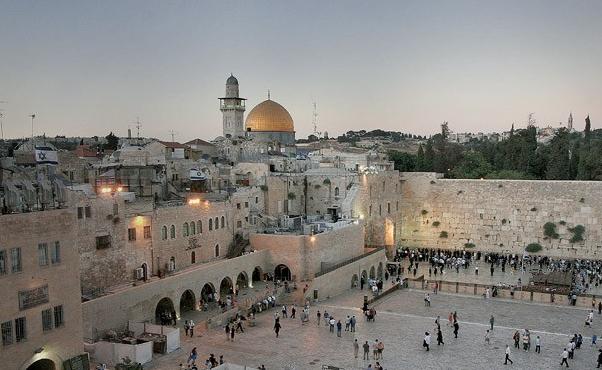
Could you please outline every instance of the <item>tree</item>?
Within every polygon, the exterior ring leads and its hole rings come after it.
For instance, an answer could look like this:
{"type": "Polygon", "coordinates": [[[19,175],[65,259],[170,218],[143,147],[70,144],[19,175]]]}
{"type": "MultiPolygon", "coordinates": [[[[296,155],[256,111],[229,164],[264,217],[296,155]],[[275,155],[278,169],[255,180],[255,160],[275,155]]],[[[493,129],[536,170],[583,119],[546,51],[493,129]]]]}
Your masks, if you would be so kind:
{"type": "Polygon", "coordinates": [[[433,171],[433,163],[435,155],[435,154],[431,140],[429,139],[426,144],[425,149],[423,165],[423,171],[433,171]]]}
{"type": "Polygon", "coordinates": [[[586,138],[589,138],[591,131],[591,124],[590,120],[589,115],[585,118],[585,125],[584,134],[586,138]]]}
{"type": "Polygon", "coordinates": [[[421,172],[426,170],[425,161],[425,155],[424,150],[422,144],[420,144],[417,152],[416,159],[416,163],[415,170],[421,172]]]}
{"type": "Polygon", "coordinates": [[[109,149],[113,150],[117,150],[118,146],[119,138],[113,134],[112,130],[106,137],[105,137],[107,141],[106,148],[109,149]]]}
{"type": "Polygon", "coordinates": [[[389,151],[388,155],[390,160],[394,162],[394,168],[401,172],[411,172],[416,170],[417,156],[412,154],[396,151],[389,151]]]}
{"type": "Polygon", "coordinates": [[[546,179],[553,180],[566,180],[570,178],[570,166],[569,133],[565,128],[561,128],[557,133],[552,140],[548,148],[549,153],[548,158],[547,167],[545,175],[546,179]]]}
{"type": "Polygon", "coordinates": [[[479,178],[483,178],[493,171],[493,167],[485,158],[482,153],[475,151],[470,151],[465,153],[464,152],[464,157],[451,171],[451,176],[455,178],[470,178],[474,179],[479,178]]]}

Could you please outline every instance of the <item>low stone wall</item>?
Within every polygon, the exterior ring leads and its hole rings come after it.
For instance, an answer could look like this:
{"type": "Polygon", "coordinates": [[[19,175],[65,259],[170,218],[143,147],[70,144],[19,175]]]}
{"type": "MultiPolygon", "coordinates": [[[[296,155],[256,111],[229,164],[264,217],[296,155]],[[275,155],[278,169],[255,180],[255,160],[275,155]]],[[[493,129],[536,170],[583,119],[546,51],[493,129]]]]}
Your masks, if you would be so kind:
{"type": "MultiPolygon", "coordinates": [[[[438,292],[483,296],[487,288],[492,288],[491,285],[465,283],[461,282],[437,281],[430,280],[428,282],[421,278],[417,279],[408,279],[408,287],[412,289],[423,290],[433,292],[435,283],[439,284],[438,292]]],[[[498,295],[489,299],[510,299],[540,303],[559,305],[569,305],[568,297],[564,294],[558,294],[515,290],[513,297],[510,289],[504,288],[498,288],[498,295]]],[[[584,308],[591,308],[593,298],[599,299],[600,298],[589,294],[578,295],[576,306],[584,308]]]]}

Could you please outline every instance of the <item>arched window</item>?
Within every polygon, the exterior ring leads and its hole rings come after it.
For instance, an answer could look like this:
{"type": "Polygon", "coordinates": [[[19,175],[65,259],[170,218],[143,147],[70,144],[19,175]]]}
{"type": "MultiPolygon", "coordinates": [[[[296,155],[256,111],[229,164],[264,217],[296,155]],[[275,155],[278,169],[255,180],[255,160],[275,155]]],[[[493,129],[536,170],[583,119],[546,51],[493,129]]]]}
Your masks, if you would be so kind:
{"type": "Polygon", "coordinates": [[[215,257],[219,257],[220,256],[220,252],[219,245],[218,243],[215,247],[215,257]]]}
{"type": "Polygon", "coordinates": [[[172,239],[176,238],[176,230],[175,225],[171,225],[170,228],[170,238],[172,239]]]}
{"type": "Polygon", "coordinates": [[[203,232],[202,227],[202,221],[200,220],[198,221],[197,222],[197,226],[198,232],[199,234],[203,232]]]}
{"type": "Polygon", "coordinates": [[[224,228],[225,226],[225,217],[223,216],[221,216],[221,228],[224,228]]]}
{"type": "Polygon", "coordinates": [[[161,240],[166,240],[167,238],[167,226],[163,225],[165,226],[162,226],[161,231],[161,240]]]}
{"type": "Polygon", "coordinates": [[[185,237],[189,236],[189,225],[186,221],[183,225],[182,232],[183,237],[185,237]]]}
{"type": "Polygon", "coordinates": [[[196,233],[196,225],[194,221],[193,220],[190,224],[190,235],[195,235],[196,233]]]}
{"type": "Polygon", "coordinates": [[[333,192],[335,192],[335,196],[339,196],[339,188],[337,187],[335,187],[335,191],[333,192]]]}
{"type": "Polygon", "coordinates": [[[175,271],[176,267],[175,261],[175,257],[172,256],[170,259],[168,269],[168,271],[175,271]]]}
{"type": "Polygon", "coordinates": [[[209,225],[208,227],[209,231],[212,231],[213,227],[213,220],[211,217],[209,220],[209,225]]]}
{"type": "Polygon", "coordinates": [[[195,251],[192,251],[191,254],[191,264],[195,264],[196,260],[195,251]]]}
{"type": "Polygon", "coordinates": [[[215,221],[214,223],[216,231],[218,228],[219,230],[219,218],[217,217],[215,217],[215,221]]]}

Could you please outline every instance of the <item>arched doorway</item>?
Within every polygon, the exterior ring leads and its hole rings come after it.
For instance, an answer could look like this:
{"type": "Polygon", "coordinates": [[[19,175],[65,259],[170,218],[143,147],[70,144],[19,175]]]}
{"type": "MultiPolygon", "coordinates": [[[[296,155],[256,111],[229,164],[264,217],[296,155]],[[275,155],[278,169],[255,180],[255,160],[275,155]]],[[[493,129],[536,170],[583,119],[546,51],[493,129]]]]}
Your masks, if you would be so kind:
{"type": "Polygon", "coordinates": [[[357,274],[353,274],[351,282],[351,288],[357,288],[359,285],[359,279],[357,274]]]}
{"type": "Polygon", "coordinates": [[[160,300],[157,304],[155,314],[155,322],[162,325],[173,324],[173,313],[175,313],[175,309],[172,300],[166,297],[160,300]]]}
{"type": "Polygon", "coordinates": [[[27,370],[56,370],[56,368],[55,364],[52,360],[46,359],[41,359],[36,361],[27,367],[27,370]]]}
{"type": "Polygon", "coordinates": [[[223,278],[220,284],[220,298],[224,300],[226,296],[229,295],[233,294],[233,285],[232,280],[228,277],[224,277],[226,278],[223,278]]]}
{"type": "Polygon", "coordinates": [[[384,280],[384,277],[383,272],[384,274],[383,267],[383,263],[381,262],[380,261],[377,270],[377,278],[381,280],[384,280]]]}
{"type": "Polygon", "coordinates": [[[275,270],[274,275],[275,280],[286,281],[290,281],[291,279],[291,273],[289,268],[285,265],[283,264],[279,264],[281,265],[276,266],[275,270]]]}
{"type": "Polygon", "coordinates": [[[191,290],[185,290],[180,299],[180,314],[181,314],[185,312],[194,310],[196,307],[196,302],[194,294],[191,290]]]}
{"type": "Polygon", "coordinates": [[[252,275],[252,282],[256,282],[264,280],[263,279],[263,273],[262,269],[258,266],[254,268],[252,275]]]}
{"type": "Polygon", "coordinates": [[[370,269],[370,273],[369,275],[370,279],[374,279],[376,278],[375,269],[373,265],[370,269]]]}
{"type": "Polygon", "coordinates": [[[241,272],[237,277],[236,285],[237,291],[242,289],[246,289],[249,285],[249,281],[246,272],[241,272]]]}
{"type": "Polygon", "coordinates": [[[214,286],[210,283],[206,283],[203,287],[201,291],[201,299],[205,302],[209,303],[215,301],[215,290],[214,286]]]}

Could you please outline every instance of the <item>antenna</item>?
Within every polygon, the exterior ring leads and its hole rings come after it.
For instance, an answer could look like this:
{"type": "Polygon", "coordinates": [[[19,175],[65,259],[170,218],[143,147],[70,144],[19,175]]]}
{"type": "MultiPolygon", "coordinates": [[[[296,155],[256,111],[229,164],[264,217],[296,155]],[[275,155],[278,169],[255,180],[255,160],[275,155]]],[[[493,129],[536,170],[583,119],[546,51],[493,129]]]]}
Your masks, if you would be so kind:
{"type": "Polygon", "coordinates": [[[313,134],[319,138],[321,134],[322,133],[318,131],[317,126],[318,122],[318,118],[317,105],[315,101],[314,100],[313,105],[312,121],[313,129],[313,134]]]}
{"type": "MultiPolygon", "coordinates": [[[[4,109],[0,109],[0,136],[2,140],[4,140],[3,125],[3,119],[5,116],[6,115],[2,112],[6,111],[4,109]]],[[[9,103],[6,101],[0,101],[0,104],[4,104],[9,103]]]]}
{"type": "Polygon", "coordinates": [[[134,123],[137,130],[137,139],[141,138],[140,137],[140,127],[142,127],[141,121],[140,121],[139,117],[137,117],[135,122],[132,123],[134,123]]]}
{"type": "Polygon", "coordinates": [[[171,136],[171,141],[174,142],[175,142],[174,138],[176,133],[174,130],[170,130],[169,132],[171,136]]]}

